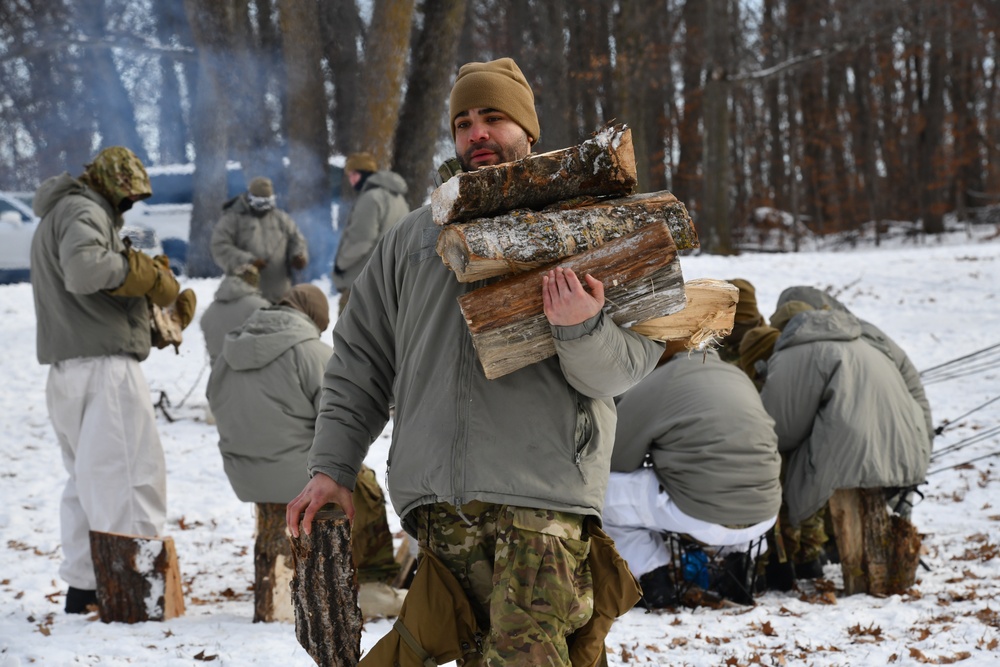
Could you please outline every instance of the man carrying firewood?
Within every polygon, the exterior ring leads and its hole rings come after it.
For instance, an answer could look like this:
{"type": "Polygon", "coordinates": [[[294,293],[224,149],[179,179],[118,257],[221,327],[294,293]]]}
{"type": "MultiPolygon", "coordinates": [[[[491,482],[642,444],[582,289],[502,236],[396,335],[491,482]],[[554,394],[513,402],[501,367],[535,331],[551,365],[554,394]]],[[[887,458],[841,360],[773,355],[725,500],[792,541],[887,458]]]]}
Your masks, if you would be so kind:
{"type": "MultiPolygon", "coordinates": [[[[335,353],[327,368],[320,414],[309,462],[311,481],[288,506],[287,523],[293,535],[311,531],[314,514],[326,503],[336,502],[353,516],[351,492],[369,446],[388,422],[390,403],[396,403],[388,470],[388,492],[406,531],[417,538],[423,553],[438,558],[461,586],[474,612],[480,641],[465,652],[463,664],[570,665],[568,637],[590,621],[594,607],[593,579],[588,557],[603,506],[616,419],[613,399],[654,370],[663,345],[619,327],[603,314],[604,286],[596,279],[559,268],[546,272],[539,284],[557,355],[489,381],[480,365],[456,298],[476,287],[458,282],[434,251],[438,232],[428,205],[409,213],[387,233],[352,286],[352,297],[334,329],[335,353]]],[[[522,72],[510,57],[463,65],[450,95],[450,118],[458,162],[465,172],[525,158],[540,135],[533,94],[522,72]]]]}

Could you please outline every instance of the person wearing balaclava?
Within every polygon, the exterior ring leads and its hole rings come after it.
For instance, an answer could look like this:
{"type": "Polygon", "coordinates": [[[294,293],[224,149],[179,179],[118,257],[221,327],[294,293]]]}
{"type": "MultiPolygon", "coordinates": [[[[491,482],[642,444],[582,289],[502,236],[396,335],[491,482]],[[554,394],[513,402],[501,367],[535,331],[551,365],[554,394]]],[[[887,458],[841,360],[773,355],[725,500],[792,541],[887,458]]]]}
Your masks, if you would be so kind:
{"type": "MultiPolygon", "coordinates": [[[[411,212],[388,231],[351,287],[350,301],[334,327],[334,355],[328,366],[309,466],[311,480],[289,505],[286,520],[293,537],[312,530],[315,513],[328,502],[337,502],[350,517],[354,512],[352,494],[363,459],[396,408],[386,487],[405,530],[421,545],[420,563],[439,563],[417,568],[412,585],[437,594],[462,591],[448,598],[467,612],[444,619],[412,611],[429,596],[407,601],[397,625],[360,664],[393,664],[401,627],[414,628],[428,617],[437,626],[470,617],[482,641],[458,646],[458,658],[470,664],[557,665],[583,664],[575,654],[586,646],[598,660],[610,621],[634,603],[635,582],[627,572],[615,581],[633,586],[613,589],[594,584],[595,571],[621,573],[600,523],[614,432],[614,399],[654,369],[664,345],[621,327],[603,314],[604,286],[598,279],[562,268],[546,271],[537,286],[556,355],[495,380],[485,377],[457,299],[471,290],[435,255],[438,230],[428,204],[411,212]],[[608,569],[592,568],[589,554],[608,553],[608,569]],[[605,606],[604,595],[614,590],[624,592],[605,606]],[[539,572],[540,579],[521,577],[522,572],[539,572]]],[[[531,85],[512,58],[462,65],[449,99],[449,119],[457,160],[463,170],[473,171],[527,158],[540,135],[531,85]]]]}
{"type": "Polygon", "coordinates": [[[192,320],[196,303],[192,290],[181,291],[165,255],[149,256],[127,245],[120,237],[124,214],[135,202],[152,196],[151,184],[144,165],[132,151],[119,145],[102,149],[77,179],[64,172],[43,182],[34,196],[33,210],[41,218],[31,244],[31,282],[37,321],[37,355],[39,363],[49,366],[45,400],[68,475],[60,506],[62,564],[59,573],[69,586],[65,603],[66,613],[85,613],[97,603],[96,578],[90,547],[90,530],[152,537],[162,533],[166,510],[166,475],[164,455],[156,427],[150,391],[139,363],[148,357],[152,345],[151,308],[175,307],[182,329],[192,320]]]}
{"type": "Polygon", "coordinates": [[[410,210],[405,197],[408,189],[405,181],[400,175],[390,170],[379,170],[375,159],[370,153],[360,152],[349,155],[344,168],[351,186],[360,194],[349,215],[339,242],[332,273],[332,280],[340,295],[338,311],[342,313],[348,301],[352,283],[367,263],[381,237],[410,210]]]}
{"type": "Polygon", "coordinates": [[[276,198],[271,180],[265,177],[256,177],[251,180],[247,191],[226,202],[223,206],[223,215],[214,227],[210,246],[212,257],[226,275],[230,275],[244,264],[252,264],[260,271],[260,292],[272,303],[276,303],[292,285],[292,270],[302,270],[308,265],[309,257],[306,239],[290,216],[276,206],[276,198]]]}
{"type": "MultiPolygon", "coordinates": [[[[254,310],[242,324],[226,334],[221,351],[214,363],[206,394],[216,422],[224,470],[238,499],[249,503],[280,505],[275,508],[259,508],[258,517],[284,513],[284,504],[291,500],[308,480],[306,462],[315,430],[323,373],[333,349],[319,339],[330,323],[328,300],[322,290],[308,283],[291,287],[275,305],[254,310]]],[[[385,611],[397,612],[403,596],[387,587],[398,571],[382,493],[371,469],[362,469],[363,482],[356,489],[356,506],[368,508],[367,497],[378,497],[371,512],[359,512],[352,527],[352,547],[363,592],[360,603],[366,616],[385,615],[385,611]],[[372,600],[389,601],[390,607],[369,608],[372,600]],[[372,591],[383,593],[373,599],[372,591]]],[[[285,557],[291,560],[290,543],[285,557]]]]}

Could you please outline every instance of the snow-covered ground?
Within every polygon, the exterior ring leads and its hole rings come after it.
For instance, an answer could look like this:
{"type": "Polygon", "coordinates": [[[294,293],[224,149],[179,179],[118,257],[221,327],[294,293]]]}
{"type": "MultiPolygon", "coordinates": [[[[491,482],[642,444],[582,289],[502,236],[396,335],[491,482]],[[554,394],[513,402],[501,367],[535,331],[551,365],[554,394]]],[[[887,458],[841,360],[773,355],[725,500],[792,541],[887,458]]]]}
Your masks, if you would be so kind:
{"type": "MultiPolygon", "coordinates": [[[[314,664],[297,642],[292,624],[252,624],[253,518],[251,506],[237,501],[223,472],[214,428],[203,421],[208,366],[197,321],[187,331],[180,352],[154,350],[143,366],[156,402],[165,394],[171,406],[157,415],[168,462],[168,532],[177,545],[187,609],[185,615],[163,623],[103,624],[95,616],[66,616],[62,611],[66,586],[56,575],[60,559],[58,502],[65,476],[43,400],[46,370],[35,361],[35,323],[30,284],[0,286],[0,379],[0,667],[83,665],[176,667],[204,663],[293,667],[314,664]]],[[[837,595],[841,580],[838,566],[826,565],[826,581],[794,593],[766,592],[753,608],[682,610],[676,613],[629,612],[616,623],[608,639],[611,665],[752,665],[1000,664],[1000,457],[987,457],[957,468],[950,466],[1000,452],[1000,436],[994,434],[935,460],[913,519],[924,536],[926,569],[919,570],[917,583],[907,595],[882,598],[837,595]]],[[[850,253],[750,254],[737,257],[689,256],[681,258],[685,278],[744,278],[755,284],[761,312],[770,316],[782,288],[805,283],[829,290],[858,315],[878,325],[905,349],[922,371],[1000,343],[1000,243],[995,229],[985,228],[972,235],[954,234],[942,243],[905,241],[850,253]]],[[[1000,401],[962,416],[1000,394],[1000,365],[987,354],[970,359],[970,375],[926,384],[936,423],[954,422],[937,440],[937,450],[997,427],[1000,401]]],[[[367,461],[382,478],[392,423],[370,451],[367,461]]],[[[183,283],[198,292],[200,312],[210,302],[218,281],[186,279],[183,283]]],[[[361,646],[367,650],[391,625],[383,619],[366,625],[361,646]]],[[[389,510],[392,529],[400,526],[389,510]]]]}

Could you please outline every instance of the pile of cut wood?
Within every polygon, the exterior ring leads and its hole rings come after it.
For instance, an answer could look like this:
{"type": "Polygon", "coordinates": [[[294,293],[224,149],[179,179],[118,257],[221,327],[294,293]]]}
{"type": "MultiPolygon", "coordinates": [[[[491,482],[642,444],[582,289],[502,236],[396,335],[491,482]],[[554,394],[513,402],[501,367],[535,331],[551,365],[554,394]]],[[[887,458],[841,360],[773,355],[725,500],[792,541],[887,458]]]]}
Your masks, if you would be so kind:
{"type": "Polygon", "coordinates": [[[454,176],[431,194],[433,220],[442,227],[436,250],[460,282],[490,281],[458,299],[487,378],[494,379],[554,355],[555,349],[541,302],[541,274],[556,266],[571,268],[578,276],[589,273],[605,285],[606,313],[615,323],[660,340],[690,339],[693,346],[710,337],[730,332],[739,291],[726,281],[700,281],[686,290],[677,251],[698,247],[698,238],[685,205],[667,191],[635,195],[636,173],[630,129],[621,125],[605,128],[580,145],[454,176]]]}

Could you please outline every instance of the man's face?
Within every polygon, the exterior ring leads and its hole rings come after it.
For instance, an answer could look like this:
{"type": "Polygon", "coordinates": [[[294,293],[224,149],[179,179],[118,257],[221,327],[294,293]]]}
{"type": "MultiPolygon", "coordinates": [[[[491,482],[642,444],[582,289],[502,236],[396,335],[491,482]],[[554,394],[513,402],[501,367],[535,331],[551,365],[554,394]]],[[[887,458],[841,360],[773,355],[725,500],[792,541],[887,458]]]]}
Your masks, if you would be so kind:
{"type": "Polygon", "coordinates": [[[484,166],[493,165],[517,160],[525,157],[530,153],[531,143],[526,132],[503,112],[489,108],[477,108],[460,113],[455,119],[455,135],[456,155],[464,170],[472,171],[484,166]]]}

